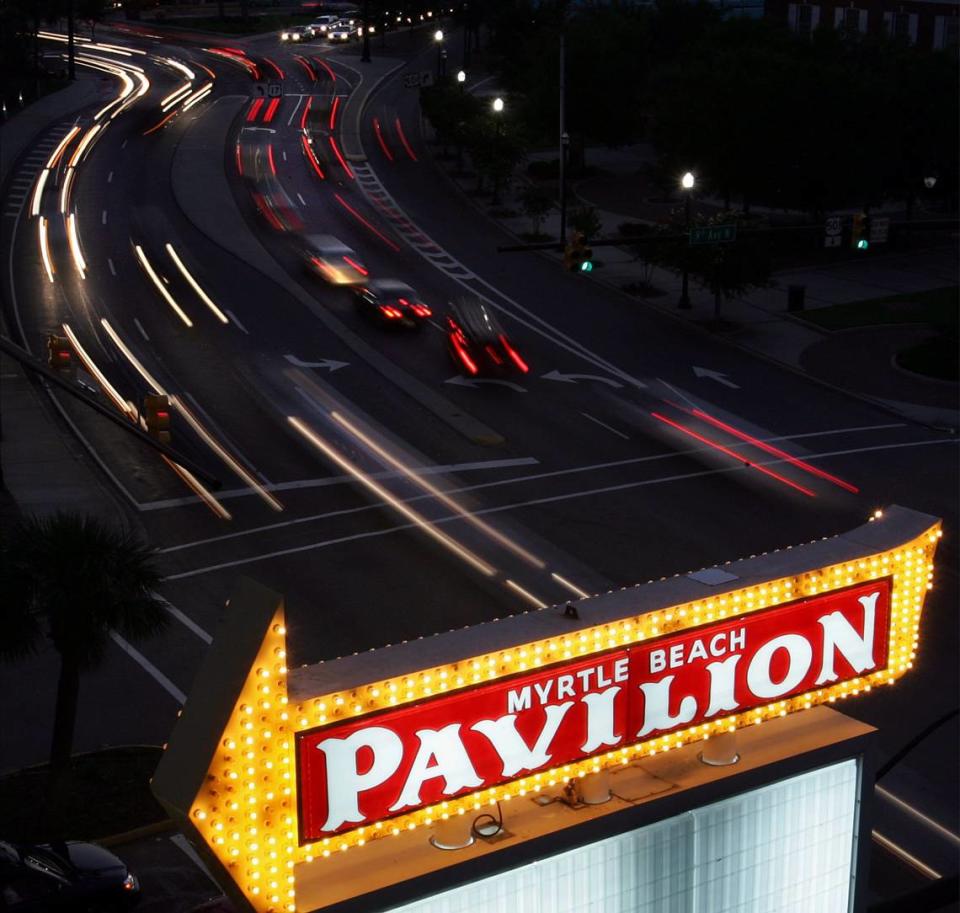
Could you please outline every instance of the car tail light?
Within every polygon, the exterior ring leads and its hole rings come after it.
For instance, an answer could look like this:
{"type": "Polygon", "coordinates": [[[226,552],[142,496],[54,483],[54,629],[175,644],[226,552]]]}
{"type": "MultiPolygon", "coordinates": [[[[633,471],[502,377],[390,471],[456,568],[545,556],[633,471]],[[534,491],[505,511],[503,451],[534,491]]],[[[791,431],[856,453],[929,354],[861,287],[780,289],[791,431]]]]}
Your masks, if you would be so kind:
{"type": "Polygon", "coordinates": [[[380,305],[381,312],[387,317],[391,319],[398,319],[402,318],[402,312],[397,308],[387,305],[380,305]]]}
{"type": "Polygon", "coordinates": [[[498,365],[503,364],[503,359],[492,344],[485,345],[485,350],[492,360],[498,365]]]}
{"type": "Polygon", "coordinates": [[[499,338],[504,348],[511,359],[521,372],[526,373],[529,371],[529,367],[510,344],[504,334],[501,334],[499,338]]]}
{"type": "Polygon", "coordinates": [[[457,355],[464,366],[470,374],[475,375],[478,373],[477,366],[467,352],[464,344],[462,331],[457,328],[456,332],[452,333],[450,337],[457,355]]]}
{"type": "Polygon", "coordinates": [[[412,305],[412,309],[416,315],[423,318],[429,317],[433,314],[429,307],[422,303],[419,302],[412,305]]]}

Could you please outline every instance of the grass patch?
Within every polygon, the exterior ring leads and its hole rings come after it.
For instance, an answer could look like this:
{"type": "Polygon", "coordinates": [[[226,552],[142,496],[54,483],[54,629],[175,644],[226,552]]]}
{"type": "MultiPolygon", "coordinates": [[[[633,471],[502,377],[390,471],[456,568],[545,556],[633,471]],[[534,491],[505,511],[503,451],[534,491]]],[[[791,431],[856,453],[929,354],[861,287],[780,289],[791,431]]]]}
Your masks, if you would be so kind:
{"type": "Polygon", "coordinates": [[[904,369],[938,379],[955,382],[960,380],[960,358],[958,358],[958,346],[956,337],[944,336],[937,336],[922,341],[897,353],[896,358],[898,364],[904,369]]]}
{"type": "Polygon", "coordinates": [[[150,792],[149,783],[162,753],[160,747],[138,747],[111,749],[75,757],[55,790],[50,789],[48,766],[44,766],[16,772],[0,778],[0,806],[4,811],[4,838],[19,842],[41,842],[57,839],[94,840],[164,820],[167,816],[150,792]]]}
{"type": "Polygon", "coordinates": [[[931,324],[955,336],[957,329],[960,297],[956,286],[922,292],[898,295],[809,310],[797,315],[809,322],[830,330],[838,330],[877,325],[902,324],[931,324]]]}

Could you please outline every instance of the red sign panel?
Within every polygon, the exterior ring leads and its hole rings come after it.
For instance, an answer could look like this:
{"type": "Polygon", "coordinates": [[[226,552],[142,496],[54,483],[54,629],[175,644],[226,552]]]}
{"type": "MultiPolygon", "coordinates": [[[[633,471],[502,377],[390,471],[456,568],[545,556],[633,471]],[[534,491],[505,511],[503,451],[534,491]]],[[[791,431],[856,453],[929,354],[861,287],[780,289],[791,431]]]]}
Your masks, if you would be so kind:
{"type": "Polygon", "coordinates": [[[301,842],[309,842],[545,770],[884,669],[887,663],[890,580],[884,579],[715,623],[484,685],[297,734],[301,842]]]}

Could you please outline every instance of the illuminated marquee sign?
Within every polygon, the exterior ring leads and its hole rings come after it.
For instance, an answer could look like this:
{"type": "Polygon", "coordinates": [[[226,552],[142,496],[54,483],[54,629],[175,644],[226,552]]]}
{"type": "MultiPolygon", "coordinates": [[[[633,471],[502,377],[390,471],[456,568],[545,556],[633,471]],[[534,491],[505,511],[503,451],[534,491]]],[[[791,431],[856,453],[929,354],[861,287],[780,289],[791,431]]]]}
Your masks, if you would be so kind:
{"type": "Polygon", "coordinates": [[[886,669],[891,581],[886,578],[669,636],[524,675],[368,717],[300,733],[297,740],[301,841],[312,841],[554,767],[736,713],[886,669]]]}
{"type": "Polygon", "coordinates": [[[209,865],[236,900],[261,913],[296,913],[298,878],[322,879],[328,860],[371,841],[403,834],[519,796],[559,788],[574,779],[889,684],[911,668],[919,641],[921,616],[941,525],[934,517],[893,507],[883,519],[829,540],[729,564],[730,582],[715,587],[686,575],[581,600],[578,621],[548,609],[430,638],[428,665],[419,641],[288,671],[283,598],[249,581],[237,591],[201,668],[152,784],[157,797],[198,839],[209,865]]]}

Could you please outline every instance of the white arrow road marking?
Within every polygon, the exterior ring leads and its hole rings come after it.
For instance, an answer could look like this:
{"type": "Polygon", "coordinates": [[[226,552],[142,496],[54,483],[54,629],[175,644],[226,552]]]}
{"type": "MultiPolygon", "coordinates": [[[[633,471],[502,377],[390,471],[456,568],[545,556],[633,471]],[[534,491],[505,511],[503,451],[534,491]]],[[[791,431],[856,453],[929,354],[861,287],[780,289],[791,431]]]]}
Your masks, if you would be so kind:
{"type": "Polygon", "coordinates": [[[727,379],[725,374],[693,365],[692,369],[695,375],[699,378],[707,377],[733,389],[740,389],[740,386],[727,379]]]}
{"type": "Polygon", "coordinates": [[[507,381],[498,379],[482,378],[471,379],[457,375],[446,380],[445,383],[463,386],[475,387],[479,384],[490,384],[508,387],[516,392],[527,393],[527,389],[517,384],[507,381]]]}
{"type": "MultiPolygon", "coordinates": [[[[578,380],[592,380],[607,384],[615,388],[623,388],[622,384],[610,378],[597,375],[587,374],[566,374],[562,373],[558,370],[554,370],[546,374],[542,375],[542,378],[566,383],[577,383],[578,380]]],[[[637,386],[646,386],[646,385],[637,381],[637,386]]]]}
{"type": "Polygon", "coordinates": [[[332,373],[333,372],[347,366],[350,363],[328,359],[324,359],[312,362],[304,361],[291,354],[288,354],[284,356],[287,361],[297,367],[306,368],[321,368],[326,369],[332,373]]]}

